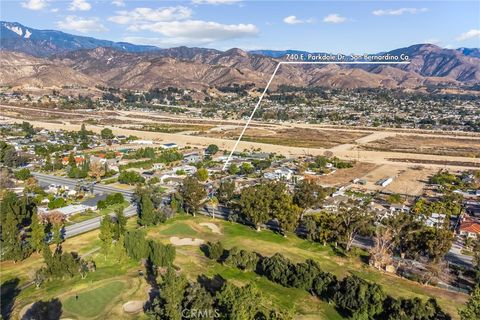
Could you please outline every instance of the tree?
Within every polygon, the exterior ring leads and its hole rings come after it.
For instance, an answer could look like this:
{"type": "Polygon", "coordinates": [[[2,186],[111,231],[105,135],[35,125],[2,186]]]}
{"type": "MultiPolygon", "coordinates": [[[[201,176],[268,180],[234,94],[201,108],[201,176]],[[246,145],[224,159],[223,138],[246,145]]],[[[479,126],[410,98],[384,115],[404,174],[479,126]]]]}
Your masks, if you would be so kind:
{"type": "Polygon", "coordinates": [[[95,178],[98,183],[101,179],[101,177],[105,175],[106,171],[105,172],[105,167],[98,161],[94,161],[96,162],[90,162],[89,169],[89,175],[94,178],[95,178]]]}
{"type": "Polygon", "coordinates": [[[151,309],[147,313],[155,319],[182,320],[182,302],[187,284],[187,279],[182,275],[176,275],[174,270],[169,267],[162,279],[162,283],[160,284],[159,297],[154,299],[151,309]]]}
{"type": "Polygon", "coordinates": [[[263,300],[262,296],[259,290],[251,284],[248,284],[242,287],[237,287],[229,283],[225,283],[222,289],[217,295],[217,302],[223,319],[237,320],[250,319],[255,319],[255,316],[258,312],[263,300]]]}
{"type": "Polygon", "coordinates": [[[2,244],[2,253],[5,259],[9,260],[13,260],[15,262],[22,259],[22,246],[18,228],[18,222],[15,216],[13,211],[8,211],[5,222],[2,225],[2,232],[1,236],[2,244]]]}
{"type": "Polygon", "coordinates": [[[190,315],[183,314],[183,316],[189,319],[193,319],[198,320],[216,318],[215,310],[213,308],[214,300],[211,294],[200,284],[195,282],[188,285],[182,305],[184,310],[190,310],[190,315]],[[200,315],[198,311],[203,312],[200,315]]]}
{"type": "Polygon", "coordinates": [[[139,217],[138,221],[140,225],[149,226],[154,225],[157,223],[156,218],[156,214],[155,209],[153,205],[153,203],[148,193],[149,192],[144,191],[141,195],[139,207],[139,217]]]}
{"type": "Polygon", "coordinates": [[[253,173],[255,169],[251,164],[247,162],[243,162],[241,166],[240,167],[240,174],[245,175],[251,174],[253,173]]]}
{"type": "Polygon", "coordinates": [[[392,254],[393,238],[391,229],[389,227],[381,226],[377,226],[375,230],[374,245],[369,251],[370,257],[369,264],[375,267],[375,268],[382,269],[391,264],[392,260],[392,254]]]}
{"type": "Polygon", "coordinates": [[[380,314],[383,310],[383,303],[386,298],[386,295],[378,284],[371,284],[360,278],[354,275],[344,278],[339,284],[336,292],[335,293],[334,300],[338,308],[348,313],[353,319],[371,319],[380,314]]]}
{"type": "Polygon", "coordinates": [[[321,242],[324,246],[328,243],[337,242],[336,227],[336,216],[332,213],[322,211],[313,215],[309,215],[304,219],[304,223],[306,230],[306,236],[309,241],[321,242]]]}
{"type": "Polygon", "coordinates": [[[474,256],[473,258],[474,270],[476,274],[475,275],[477,283],[480,283],[480,238],[477,237],[477,239],[473,247],[474,256]]]}
{"type": "Polygon", "coordinates": [[[24,181],[26,180],[31,177],[32,177],[30,170],[27,168],[22,168],[14,173],[15,178],[18,178],[16,179],[24,181]]]}
{"type": "Polygon", "coordinates": [[[244,188],[241,192],[240,200],[239,204],[242,212],[255,226],[260,231],[260,225],[265,223],[269,220],[271,216],[270,211],[271,199],[272,201],[271,189],[265,184],[258,185],[244,188]]]}
{"type": "Polygon", "coordinates": [[[235,190],[235,182],[232,180],[222,180],[219,187],[217,191],[217,195],[219,202],[223,204],[227,204],[233,199],[235,190]]]}
{"type": "Polygon", "coordinates": [[[24,132],[25,136],[25,138],[32,138],[35,133],[35,131],[33,127],[29,122],[23,121],[21,125],[22,131],[24,132]]]}
{"type": "Polygon", "coordinates": [[[459,313],[461,320],[473,320],[480,319],[480,286],[478,283],[472,292],[469,299],[466,303],[464,307],[460,309],[459,313]]]}
{"type": "Polygon", "coordinates": [[[234,175],[238,174],[240,170],[236,164],[231,164],[228,169],[228,171],[230,175],[234,175]]]}
{"type": "Polygon", "coordinates": [[[30,226],[31,230],[29,241],[31,247],[37,252],[39,252],[43,247],[45,239],[45,227],[40,221],[38,214],[33,214],[30,226]]]}
{"type": "Polygon", "coordinates": [[[135,230],[130,230],[126,231],[125,236],[125,248],[128,256],[137,261],[143,258],[147,258],[149,253],[149,248],[148,243],[145,238],[146,234],[145,229],[137,229],[135,230]]]}
{"type": "Polygon", "coordinates": [[[284,192],[276,195],[274,204],[275,208],[273,212],[273,216],[277,221],[285,236],[286,236],[285,231],[293,231],[297,225],[299,219],[302,212],[301,208],[292,202],[292,196],[284,192]]]}
{"type": "Polygon", "coordinates": [[[106,259],[109,251],[114,237],[115,227],[110,216],[106,215],[107,216],[104,216],[100,223],[100,230],[99,237],[102,242],[102,248],[104,252],[105,256],[105,261],[106,259]]]}
{"type": "Polygon", "coordinates": [[[453,233],[450,230],[441,228],[429,228],[427,227],[418,235],[417,242],[424,253],[432,262],[438,263],[445,255],[451,248],[454,237],[453,233]]]}
{"type": "Polygon", "coordinates": [[[118,207],[120,208],[115,209],[115,217],[116,223],[114,233],[114,238],[115,240],[119,240],[121,236],[123,236],[126,230],[127,219],[124,214],[124,210],[123,207],[118,207]]]}
{"type": "Polygon", "coordinates": [[[114,137],[114,135],[111,129],[109,128],[105,128],[101,130],[101,138],[105,140],[113,139],[114,137]]]}
{"type": "Polygon", "coordinates": [[[53,243],[57,244],[57,245],[61,244],[64,240],[64,229],[63,222],[60,222],[56,223],[52,223],[52,239],[53,243]]]}
{"type": "Polygon", "coordinates": [[[195,177],[188,177],[183,180],[183,183],[180,189],[180,194],[183,200],[186,207],[186,212],[191,212],[194,216],[200,206],[203,199],[207,196],[207,192],[205,190],[203,185],[199,183],[195,177]]]}
{"type": "Polygon", "coordinates": [[[212,208],[212,216],[214,220],[215,218],[215,211],[218,206],[219,202],[217,198],[215,197],[211,197],[208,201],[209,204],[212,208]]]}
{"type": "Polygon", "coordinates": [[[153,241],[155,240],[151,240],[147,242],[149,246],[149,251],[148,258],[155,266],[160,267],[166,267],[172,265],[175,258],[175,247],[169,244],[165,245],[159,242],[153,241]]]}
{"type": "Polygon", "coordinates": [[[219,260],[223,254],[224,251],[223,244],[219,241],[215,242],[207,242],[206,246],[205,244],[206,253],[207,257],[213,260],[219,260]]]}
{"type": "Polygon", "coordinates": [[[206,149],[206,152],[211,155],[215,155],[219,150],[219,147],[218,146],[214,144],[210,144],[206,149]]]}
{"type": "Polygon", "coordinates": [[[361,206],[354,201],[350,201],[350,200],[345,203],[341,203],[339,206],[338,212],[336,216],[337,230],[338,237],[345,245],[346,252],[350,250],[354,239],[359,233],[367,231],[368,227],[372,225],[373,217],[370,212],[368,212],[365,206],[361,206]]]}
{"type": "Polygon", "coordinates": [[[139,183],[143,183],[145,180],[138,172],[132,171],[122,171],[119,175],[118,180],[119,182],[132,185],[139,183]]]}
{"type": "Polygon", "coordinates": [[[207,181],[209,176],[208,171],[207,169],[202,167],[198,169],[196,175],[199,181],[203,181],[201,182],[207,181]]]}
{"type": "Polygon", "coordinates": [[[293,202],[297,205],[305,210],[316,207],[320,205],[327,195],[327,191],[321,186],[317,183],[311,180],[303,180],[296,184],[294,191],[293,202]]]}
{"type": "Polygon", "coordinates": [[[255,270],[259,259],[256,253],[245,250],[240,250],[235,246],[228,251],[228,255],[225,260],[224,264],[234,266],[240,269],[245,271],[250,270],[255,270]]]}

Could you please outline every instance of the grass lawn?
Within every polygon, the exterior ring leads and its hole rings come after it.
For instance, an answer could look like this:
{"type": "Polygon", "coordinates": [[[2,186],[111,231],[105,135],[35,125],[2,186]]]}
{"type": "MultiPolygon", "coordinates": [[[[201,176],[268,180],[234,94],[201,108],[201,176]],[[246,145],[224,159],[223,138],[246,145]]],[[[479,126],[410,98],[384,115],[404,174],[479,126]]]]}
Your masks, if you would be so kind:
{"type": "Polygon", "coordinates": [[[63,301],[63,309],[65,312],[74,314],[83,317],[91,318],[100,315],[106,308],[106,306],[114,301],[117,296],[121,293],[125,286],[125,283],[120,281],[114,281],[94,289],[78,293],[78,300],[75,295],[69,297],[63,301]]]}
{"type": "MultiPolygon", "coordinates": [[[[171,236],[200,238],[206,241],[214,241],[221,240],[227,249],[235,246],[269,256],[279,252],[297,263],[308,258],[318,261],[324,270],[335,274],[341,278],[349,274],[355,274],[367,280],[381,284],[386,292],[395,297],[419,297],[426,300],[430,297],[435,297],[443,309],[449,313],[454,319],[458,319],[457,309],[469,298],[465,295],[430,286],[424,286],[419,283],[377,271],[364,263],[362,259],[368,254],[364,251],[359,250],[347,257],[339,256],[329,247],[303,240],[291,233],[286,237],[267,230],[258,232],[251,228],[239,224],[226,222],[218,219],[214,220],[206,217],[187,218],[181,215],[159,226],[148,228],[148,236],[168,243],[171,236]],[[214,234],[209,229],[199,225],[202,221],[214,223],[220,228],[222,234],[214,234]]],[[[199,248],[195,246],[178,246],[175,262],[189,278],[194,279],[201,274],[212,276],[217,274],[228,280],[241,285],[250,282],[254,282],[271,302],[283,308],[295,308],[296,312],[308,318],[316,314],[325,319],[335,319],[340,317],[333,307],[309,295],[306,291],[290,288],[284,288],[269,281],[265,278],[249,272],[244,272],[223,266],[206,258],[199,248]]]]}
{"type": "MultiPolygon", "coordinates": [[[[367,280],[381,284],[387,293],[395,297],[419,297],[423,299],[435,297],[442,308],[450,314],[454,319],[458,319],[457,309],[468,299],[466,295],[428,286],[377,271],[366,265],[362,258],[366,253],[360,250],[346,257],[337,255],[331,248],[303,240],[290,233],[287,237],[265,230],[258,232],[251,228],[238,224],[201,216],[195,218],[183,214],[158,226],[147,228],[148,236],[168,244],[173,236],[181,238],[186,237],[214,241],[221,240],[227,249],[235,246],[269,256],[279,252],[297,263],[308,258],[318,261],[324,270],[335,274],[340,277],[350,274],[355,274],[367,280]],[[208,228],[199,224],[203,222],[215,223],[222,234],[214,233],[208,228]]],[[[89,318],[102,319],[136,319],[142,315],[126,315],[122,310],[122,305],[129,300],[146,300],[148,291],[146,281],[137,275],[137,270],[142,268],[138,262],[127,259],[119,262],[112,253],[106,257],[99,249],[101,245],[97,230],[66,240],[62,245],[64,251],[74,251],[88,259],[92,259],[96,262],[97,270],[89,274],[85,280],[77,276],[59,281],[50,281],[38,288],[31,286],[24,288],[14,297],[15,305],[14,316],[26,305],[35,301],[58,297],[63,303],[64,317],[79,319],[89,318]],[[80,299],[74,299],[77,292],[80,299]]],[[[203,274],[209,277],[219,276],[237,285],[253,283],[263,292],[264,300],[257,302],[268,309],[275,307],[294,310],[299,319],[342,319],[333,306],[312,296],[306,291],[299,289],[282,287],[252,272],[243,272],[235,268],[225,266],[206,258],[198,246],[177,246],[175,264],[190,280],[197,280],[199,275],[203,274]]],[[[20,279],[17,288],[31,281],[35,271],[43,265],[42,254],[34,254],[25,260],[15,264],[9,261],[0,263],[2,283],[10,279],[20,279]]],[[[135,219],[128,219],[129,228],[136,227],[135,219]]]]}

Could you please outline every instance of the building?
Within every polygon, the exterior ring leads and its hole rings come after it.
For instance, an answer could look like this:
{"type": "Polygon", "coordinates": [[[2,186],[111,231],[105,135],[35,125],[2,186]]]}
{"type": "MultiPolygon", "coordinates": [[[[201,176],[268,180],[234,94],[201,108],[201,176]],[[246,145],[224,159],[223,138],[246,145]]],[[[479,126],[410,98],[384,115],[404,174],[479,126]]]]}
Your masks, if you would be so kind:
{"type": "Polygon", "coordinates": [[[149,145],[153,145],[153,141],[151,140],[136,140],[134,141],[129,142],[132,144],[149,145]]]}
{"type": "Polygon", "coordinates": [[[178,148],[178,145],[175,143],[165,143],[167,144],[162,144],[161,147],[163,149],[171,149],[178,148]]]}
{"type": "Polygon", "coordinates": [[[90,209],[89,207],[81,204],[77,204],[79,205],[70,205],[60,208],[49,210],[46,208],[39,208],[39,213],[48,214],[52,212],[57,212],[67,217],[70,216],[77,214],[82,213],[90,209]]]}
{"type": "Polygon", "coordinates": [[[464,237],[467,238],[473,238],[478,239],[480,236],[480,223],[479,223],[472,218],[468,216],[465,216],[460,219],[462,219],[460,225],[459,223],[458,231],[459,235],[464,237]]]}
{"type": "Polygon", "coordinates": [[[387,178],[381,179],[380,180],[376,182],[376,184],[381,186],[384,187],[388,186],[392,181],[393,183],[393,178],[391,177],[387,178]]]}
{"type": "Polygon", "coordinates": [[[289,181],[292,179],[294,171],[288,168],[280,168],[275,170],[273,171],[275,172],[268,172],[264,174],[264,176],[266,179],[273,180],[284,180],[289,181]]]}
{"type": "Polygon", "coordinates": [[[442,228],[445,222],[446,215],[444,214],[432,213],[432,215],[425,221],[425,225],[429,227],[442,228]]]}
{"type": "Polygon", "coordinates": [[[183,162],[184,161],[186,163],[195,163],[200,161],[201,159],[200,154],[199,156],[198,152],[192,152],[190,153],[184,154],[183,162]]]}

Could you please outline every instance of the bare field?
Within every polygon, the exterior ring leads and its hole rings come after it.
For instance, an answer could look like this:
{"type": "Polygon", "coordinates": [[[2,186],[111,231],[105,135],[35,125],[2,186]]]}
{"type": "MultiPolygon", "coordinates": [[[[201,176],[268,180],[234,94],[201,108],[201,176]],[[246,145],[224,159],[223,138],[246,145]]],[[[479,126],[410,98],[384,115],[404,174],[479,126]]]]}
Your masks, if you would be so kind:
{"type": "MultiPolygon", "coordinates": [[[[352,143],[356,140],[367,135],[367,133],[348,131],[338,131],[303,128],[287,128],[274,131],[258,128],[247,129],[243,138],[244,141],[286,146],[312,148],[331,148],[343,144],[352,143]]],[[[226,130],[222,132],[209,132],[208,136],[220,138],[227,138],[234,139],[238,137],[242,129],[239,128],[234,130],[226,130]]]]}
{"type": "Polygon", "coordinates": [[[426,137],[417,135],[397,135],[392,137],[388,137],[374,141],[370,141],[361,147],[366,150],[399,152],[427,154],[437,155],[456,156],[469,157],[476,158],[480,157],[480,139],[464,138],[433,137],[431,136],[426,137]]]}
{"type": "Polygon", "coordinates": [[[377,167],[363,176],[362,179],[366,180],[367,184],[363,186],[355,185],[355,189],[361,189],[371,191],[381,191],[389,193],[395,193],[416,196],[421,195],[427,184],[430,176],[436,173],[439,169],[435,168],[428,168],[420,166],[407,165],[403,166],[382,165],[377,167]],[[375,183],[381,179],[388,178],[390,177],[394,179],[388,186],[383,187],[375,183]]]}
{"type": "Polygon", "coordinates": [[[335,186],[335,187],[344,185],[349,184],[353,179],[360,178],[367,174],[376,168],[377,168],[377,165],[370,163],[356,162],[352,168],[348,168],[339,170],[331,174],[318,177],[316,180],[323,185],[330,186],[335,186]]]}

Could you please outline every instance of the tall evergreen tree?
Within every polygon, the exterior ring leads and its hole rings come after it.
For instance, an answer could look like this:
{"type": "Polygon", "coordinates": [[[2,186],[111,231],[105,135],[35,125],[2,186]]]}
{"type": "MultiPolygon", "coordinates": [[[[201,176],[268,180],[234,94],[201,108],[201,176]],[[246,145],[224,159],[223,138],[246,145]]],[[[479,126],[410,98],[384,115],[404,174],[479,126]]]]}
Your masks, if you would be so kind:
{"type": "Polygon", "coordinates": [[[16,261],[21,260],[22,256],[21,251],[22,253],[21,240],[19,236],[18,223],[13,211],[8,211],[5,222],[2,226],[2,244],[3,256],[8,260],[12,260],[16,261]]]}
{"type": "Polygon", "coordinates": [[[115,210],[115,216],[116,220],[115,231],[114,239],[117,240],[125,233],[126,229],[127,218],[125,216],[123,207],[120,207],[115,210]]]}
{"type": "Polygon", "coordinates": [[[109,215],[106,215],[101,221],[100,226],[100,230],[99,237],[102,242],[102,248],[103,250],[106,258],[110,249],[114,236],[114,232],[115,227],[109,215]]]}
{"type": "Polygon", "coordinates": [[[146,226],[150,226],[156,224],[156,214],[153,203],[148,193],[144,191],[141,195],[140,202],[140,206],[139,219],[138,221],[140,225],[146,226]]]}
{"type": "Polygon", "coordinates": [[[32,216],[31,225],[30,224],[31,231],[30,235],[29,242],[31,246],[35,251],[39,252],[42,248],[44,244],[45,236],[45,226],[41,223],[39,218],[37,214],[33,214],[32,216]]]}
{"type": "Polygon", "coordinates": [[[477,285],[472,292],[470,297],[468,301],[466,302],[465,307],[460,310],[459,313],[461,320],[475,320],[480,319],[480,284],[477,284],[477,285]]]}

